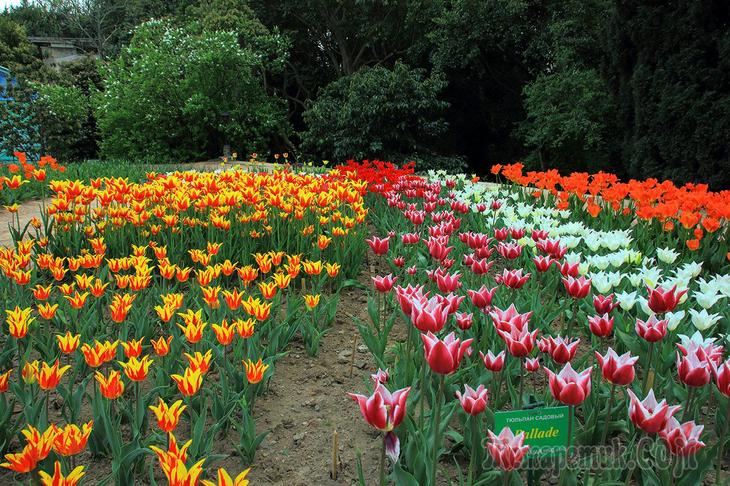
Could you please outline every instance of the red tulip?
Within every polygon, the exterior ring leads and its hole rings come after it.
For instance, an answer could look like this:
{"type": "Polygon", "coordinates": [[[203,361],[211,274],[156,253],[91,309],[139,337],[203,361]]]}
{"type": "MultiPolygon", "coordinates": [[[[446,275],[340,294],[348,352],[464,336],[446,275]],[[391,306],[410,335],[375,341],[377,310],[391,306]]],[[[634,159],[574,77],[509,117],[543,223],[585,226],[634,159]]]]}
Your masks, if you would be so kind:
{"type": "Polygon", "coordinates": [[[509,234],[508,228],[495,228],[494,232],[495,236],[496,241],[504,241],[508,238],[509,234]]]}
{"type": "Polygon", "coordinates": [[[375,288],[378,292],[385,293],[390,292],[394,285],[397,280],[397,277],[393,277],[392,273],[385,276],[373,276],[372,279],[375,288]]]}
{"type": "Polygon", "coordinates": [[[451,293],[441,298],[443,303],[447,308],[449,314],[453,314],[456,313],[459,307],[465,298],[466,297],[454,294],[451,293]]]}
{"type": "Polygon", "coordinates": [[[629,384],[635,379],[635,371],[634,366],[639,358],[631,356],[630,351],[619,356],[613,349],[609,347],[605,356],[603,356],[596,351],[595,355],[601,369],[602,376],[609,382],[615,385],[624,386],[629,384]]]}
{"type": "Polygon", "coordinates": [[[513,328],[526,328],[533,311],[522,314],[518,312],[512,303],[509,308],[504,311],[496,307],[491,310],[489,314],[493,321],[495,328],[498,330],[508,331],[513,328]]]}
{"type": "Polygon", "coordinates": [[[413,324],[419,331],[426,332],[438,332],[442,330],[446,322],[449,315],[449,307],[442,297],[437,295],[429,299],[414,299],[411,303],[411,320],[413,324]]]}
{"type": "Polygon", "coordinates": [[[528,372],[533,373],[538,371],[540,367],[539,358],[527,358],[525,361],[525,368],[528,372]]]}
{"type": "Polygon", "coordinates": [[[549,256],[538,255],[533,258],[534,263],[537,271],[542,273],[548,271],[554,262],[554,260],[549,256]]]}
{"type": "Polygon", "coordinates": [[[496,211],[500,209],[502,205],[502,202],[498,200],[494,200],[491,204],[491,209],[496,211]]]}
{"type": "Polygon", "coordinates": [[[378,384],[384,384],[388,381],[389,377],[388,369],[383,370],[379,368],[377,372],[373,374],[371,374],[371,378],[377,387],[378,384]]]}
{"type": "Polygon", "coordinates": [[[637,318],[635,327],[637,334],[648,342],[657,342],[663,339],[667,332],[668,320],[658,320],[655,315],[651,315],[647,321],[643,321],[637,318]]]}
{"type": "Polygon", "coordinates": [[[436,283],[438,288],[440,292],[444,293],[448,293],[453,292],[457,289],[462,285],[460,281],[461,275],[459,272],[453,273],[455,274],[439,273],[436,274],[436,283]]]}
{"type": "Polygon", "coordinates": [[[647,305],[654,312],[658,314],[666,312],[670,312],[674,310],[683,296],[688,292],[685,290],[677,291],[677,286],[675,285],[670,289],[665,289],[659,285],[653,289],[647,285],[647,289],[649,293],[647,305]]]}
{"type": "Polygon", "coordinates": [[[706,445],[699,439],[704,428],[704,425],[696,425],[694,421],[686,422],[681,424],[673,417],[669,419],[666,425],[659,433],[660,436],[665,443],[671,454],[684,457],[693,455],[706,445]]]}
{"type": "Polygon", "coordinates": [[[407,287],[396,286],[395,288],[396,298],[404,314],[410,315],[412,310],[412,302],[415,300],[425,299],[429,293],[423,295],[423,286],[413,286],[409,284],[407,287]]]}
{"type": "Polygon", "coordinates": [[[522,253],[522,246],[516,243],[506,243],[502,242],[497,246],[497,250],[500,255],[506,259],[512,260],[518,258],[522,253]]]}
{"type": "Polygon", "coordinates": [[[677,360],[676,362],[679,379],[688,386],[697,387],[701,387],[709,383],[711,379],[711,365],[706,359],[701,347],[691,346],[683,356],[677,351],[677,360]]]}
{"type": "Polygon", "coordinates": [[[462,330],[467,330],[472,327],[473,319],[473,313],[456,313],[455,317],[457,326],[462,330]]]}
{"type": "Polygon", "coordinates": [[[504,366],[506,354],[505,351],[502,351],[495,356],[490,349],[486,355],[480,351],[480,356],[483,362],[486,369],[492,372],[500,372],[504,366]]]}
{"type": "Polygon", "coordinates": [[[607,295],[609,296],[595,295],[593,298],[593,304],[597,314],[601,315],[604,314],[609,314],[618,306],[618,302],[614,302],[614,294],[607,295]]]}
{"type": "Polygon", "coordinates": [[[587,296],[590,291],[591,285],[591,280],[584,277],[575,278],[569,275],[562,279],[563,284],[569,296],[570,296],[576,299],[581,299],[587,296]]]}
{"type": "Polygon", "coordinates": [[[536,246],[542,253],[551,255],[554,259],[559,260],[563,258],[567,252],[567,247],[562,247],[559,240],[542,239],[542,240],[537,241],[536,246]]]}
{"type": "Polygon", "coordinates": [[[548,231],[544,230],[539,230],[533,229],[531,233],[531,237],[533,241],[537,242],[541,240],[547,239],[549,235],[548,231]]]}
{"type": "Polygon", "coordinates": [[[485,385],[480,385],[476,390],[472,389],[469,385],[465,385],[465,390],[463,395],[460,391],[456,391],[456,395],[459,400],[462,407],[465,412],[473,416],[477,415],[484,411],[486,408],[488,397],[488,392],[484,386],[485,385]]]}
{"type": "Polygon", "coordinates": [[[507,331],[499,329],[497,331],[500,337],[504,340],[508,350],[511,355],[517,357],[524,357],[530,354],[534,346],[538,330],[534,330],[531,334],[528,330],[526,325],[524,328],[520,328],[514,327],[507,331]]]}
{"type": "Polygon", "coordinates": [[[416,244],[420,241],[420,237],[418,233],[405,233],[400,236],[404,245],[411,245],[416,244]]]}
{"type": "Polygon", "coordinates": [[[714,362],[713,361],[711,365],[713,370],[713,374],[715,379],[715,383],[718,389],[721,393],[727,397],[730,397],[730,358],[718,366],[714,362]]]}
{"type": "Polygon", "coordinates": [[[591,375],[592,367],[578,373],[574,370],[569,361],[557,375],[545,367],[544,370],[548,374],[550,391],[555,399],[566,405],[573,406],[578,405],[584,401],[590,393],[591,389],[591,375]]]}
{"type": "Polygon", "coordinates": [[[435,373],[442,374],[450,374],[457,370],[464,355],[467,351],[473,339],[467,339],[463,342],[455,337],[454,333],[448,334],[443,341],[429,331],[427,334],[421,334],[424,347],[425,358],[431,368],[435,373]]]}
{"type": "Polygon", "coordinates": [[[504,285],[507,287],[514,289],[518,289],[522,288],[529,278],[531,274],[529,273],[523,275],[522,269],[512,270],[504,269],[502,275],[496,275],[494,278],[496,282],[504,285]]]}
{"type": "Polygon", "coordinates": [[[588,318],[590,331],[597,337],[606,337],[611,335],[613,331],[614,323],[614,318],[610,317],[608,313],[604,313],[603,315],[599,315],[593,316],[588,318]]]}
{"type": "Polygon", "coordinates": [[[476,275],[483,275],[489,272],[489,271],[495,263],[486,258],[482,258],[478,260],[474,260],[469,264],[472,272],[476,275]]]}
{"type": "Polygon", "coordinates": [[[556,261],[556,266],[561,274],[565,277],[578,277],[579,271],[579,262],[571,263],[565,261],[561,263],[556,261]]]}
{"type": "Polygon", "coordinates": [[[402,268],[405,264],[405,259],[403,256],[399,256],[397,257],[396,257],[392,260],[394,265],[399,268],[402,268]]]}
{"type": "Polygon", "coordinates": [[[525,235],[525,230],[524,228],[520,228],[510,227],[509,230],[510,234],[513,239],[518,240],[524,237],[525,235]]]}
{"type": "Polygon", "coordinates": [[[408,267],[406,270],[406,271],[409,275],[414,276],[416,275],[418,270],[416,266],[414,265],[415,266],[408,267]]]}
{"type": "Polygon", "coordinates": [[[548,336],[541,339],[538,343],[538,348],[543,352],[549,354],[554,361],[559,364],[565,364],[573,359],[577,351],[580,339],[572,340],[569,337],[566,341],[561,335],[556,337],[548,336]]]}
{"type": "Polygon", "coordinates": [[[498,468],[504,471],[511,471],[518,468],[529,449],[530,445],[524,445],[525,433],[521,431],[516,437],[509,427],[505,427],[498,436],[488,429],[489,441],[487,447],[498,468]]]}
{"type": "Polygon", "coordinates": [[[467,290],[467,293],[471,301],[476,307],[480,309],[484,309],[489,306],[490,306],[495,292],[497,288],[487,289],[487,286],[482,285],[479,290],[467,290]]]}
{"type": "Polygon", "coordinates": [[[640,402],[631,389],[626,389],[630,399],[629,410],[629,418],[635,425],[649,434],[653,434],[657,433],[664,428],[669,420],[680,408],[680,406],[669,406],[665,400],[657,402],[652,388],[644,400],[640,402]]]}
{"type": "Polygon", "coordinates": [[[378,384],[370,397],[358,394],[348,393],[349,396],[358,402],[362,414],[367,423],[379,430],[385,432],[391,431],[400,424],[405,416],[407,398],[410,391],[410,387],[398,390],[391,394],[383,384],[378,384]]]}
{"type": "Polygon", "coordinates": [[[389,245],[390,237],[386,237],[381,239],[376,236],[372,236],[370,239],[366,239],[366,241],[372,250],[376,255],[384,255],[389,251],[389,245]]]}

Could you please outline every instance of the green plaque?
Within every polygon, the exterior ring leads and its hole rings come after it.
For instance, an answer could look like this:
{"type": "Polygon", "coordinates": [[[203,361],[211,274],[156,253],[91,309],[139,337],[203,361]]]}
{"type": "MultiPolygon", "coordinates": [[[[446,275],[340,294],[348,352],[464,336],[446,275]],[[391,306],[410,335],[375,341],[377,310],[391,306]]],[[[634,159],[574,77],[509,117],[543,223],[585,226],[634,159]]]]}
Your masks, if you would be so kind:
{"type": "Polygon", "coordinates": [[[515,435],[525,432],[525,444],[530,445],[529,455],[543,455],[564,454],[569,441],[568,433],[569,429],[569,407],[563,406],[524,410],[495,412],[495,420],[494,433],[499,434],[504,427],[509,427],[515,435]]]}

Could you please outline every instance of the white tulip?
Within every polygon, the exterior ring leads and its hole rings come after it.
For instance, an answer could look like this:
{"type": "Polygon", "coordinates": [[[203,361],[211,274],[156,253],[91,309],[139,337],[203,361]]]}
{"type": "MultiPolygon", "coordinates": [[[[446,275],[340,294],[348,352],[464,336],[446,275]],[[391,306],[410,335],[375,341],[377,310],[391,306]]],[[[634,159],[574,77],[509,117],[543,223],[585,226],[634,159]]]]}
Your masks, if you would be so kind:
{"type": "Polygon", "coordinates": [[[674,263],[679,255],[679,253],[669,248],[657,248],[657,258],[664,263],[669,264],[674,263]]]}
{"type": "Polygon", "coordinates": [[[699,312],[691,308],[689,311],[693,325],[699,330],[702,331],[707,330],[720,320],[722,316],[718,314],[709,314],[706,309],[703,309],[699,312]]]}

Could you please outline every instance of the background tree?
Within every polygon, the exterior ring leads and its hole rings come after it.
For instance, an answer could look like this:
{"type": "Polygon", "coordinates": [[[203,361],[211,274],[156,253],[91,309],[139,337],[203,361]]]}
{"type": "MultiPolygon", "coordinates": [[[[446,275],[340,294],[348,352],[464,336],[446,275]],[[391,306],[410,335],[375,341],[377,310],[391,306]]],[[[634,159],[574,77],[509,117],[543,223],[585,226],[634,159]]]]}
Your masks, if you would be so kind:
{"type": "Polygon", "coordinates": [[[227,141],[241,154],[266,146],[271,136],[286,129],[283,104],[268,95],[256,73],[264,61],[257,51],[247,48],[241,48],[234,32],[205,32],[198,34],[192,27],[177,27],[166,21],[152,21],[141,25],[135,32],[129,47],[123,49],[120,57],[104,68],[104,90],[96,97],[95,110],[102,139],[102,154],[112,157],[139,157],[161,161],[197,159],[220,155],[223,142],[227,141]]]}

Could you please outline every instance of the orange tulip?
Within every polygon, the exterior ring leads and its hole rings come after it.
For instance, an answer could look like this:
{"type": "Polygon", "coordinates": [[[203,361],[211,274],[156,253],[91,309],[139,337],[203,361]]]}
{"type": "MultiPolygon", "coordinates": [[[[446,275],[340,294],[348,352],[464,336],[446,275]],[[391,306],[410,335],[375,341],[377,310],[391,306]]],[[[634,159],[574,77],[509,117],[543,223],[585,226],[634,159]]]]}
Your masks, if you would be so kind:
{"type": "Polygon", "coordinates": [[[302,262],[302,266],[305,272],[309,275],[319,275],[323,269],[323,265],[321,261],[314,261],[306,260],[302,262]]]}
{"type": "Polygon", "coordinates": [[[62,475],[61,466],[60,461],[55,461],[54,466],[54,474],[52,476],[41,470],[39,474],[42,486],[76,486],[85,474],[84,470],[84,466],[78,466],[71,471],[67,476],[62,475]]]}
{"type": "Polygon", "coordinates": [[[164,305],[171,307],[177,310],[181,308],[183,304],[184,296],[182,293],[171,293],[167,294],[160,295],[164,305]]]}
{"type": "Polygon", "coordinates": [[[218,286],[212,287],[205,287],[200,287],[203,294],[203,299],[206,304],[212,309],[216,309],[220,307],[219,294],[222,288],[218,286]]]}
{"type": "Polygon", "coordinates": [[[304,300],[306,307],[310,310],[314,310],[312,309],[316,308],[320,301],[320,294],[308,294],[304,295],[304,300]]]}
{"type": "Polygon", "coordinates": [[[46,362],[41,363],[37,379],[38,379],[38,383],[41,389],[46,390],[51,390],[56,388],[65,372],[70,369],[70,365],[60,366],[59,360],[56,360],[53,366],[49,366],[46,362]]]}
{"type": "Polygon", "coordinates": [[[249,318],[244,320],[240,319],[233,322],[233,324],[236,328],[238,333],[241,338],[250,338],[254,334],[255,319],[249,318]]]}
{"type": "Polygon", "coordinates": [[[32,446],[37,461],[42,461],[48,456],[52,449],[57,430],[53,425],[50,426],[42,433],[37,429],[29,424],[26,428],[21,431],[22,435],[26,438],[28,445],[32,446]]]}
{"type": "Polygon", "coordinates": [[[103,396],[108,399],[115,399],[121,396],[124,392],[125,386],[121,378],[121,373],[118,371],[112,370],[107,378],[101,373],[97,371],[95,374],[95,378],[99,385],[100,390],[103,396]]]}
{"type": "Polygon", "coordinates": [[[246,478],[247,474],[250,472],[250,468],[243,471],[233,480],[224,468],[219,468],[217,475],[217,483],[207,480],[203,480],[202,483],[205,486],[248,486],[249,482],[246,478]]]}
{"type": "Polygon", "coordinates": [[[151,405],[149,408],[155,414],[158,427],[164,432],[169,433],[173,431],[177,426],[181,415],[186,408],[181,399],[177,401],[171,406],[168,406],[160,397],[158,406],[151,405]]]}
{"type": "Polygon", "coordinates": [[[243,362],[246,372],[247,379],[250,384],[255,384],[260,382],[263,378],[264,373],[268,369],[269,365],[263,364],[261,358],[255,363],[250,360],[244,360],[243,362]]]}
{"type": "Polygon", "coordinates": [[[35,299],[42,301],[46,300],[49,298],[53,288],[53,285],[51,284],[45,287],[39,284],[38,283],[32,291],[35,299]]]}
{"type": "Polygon", "coordinates": [[[38,305],[38,312],[40,316],[44,319],[49,320],[53,319],[57,311],[59,304],[42,303],[38,305]]]}
{"type": "Polygon", "coordinates": [[[231,344],[235,335],[235,329],[233,326],[229,326],[226,320],[224,319],[221,325],[216,324],[212,324],[211,326],[219,343],[224,346],[227,346],[231,344]]]}
{"type": "Polygon", "coordinates": [[[145,380],[149,371],[149,369],[154,360],[150,360],[148,356],[144,356],[140,361],[135,357],[130,357],[127,362],[118,361],[124,370],[127,377],[131,380],[136,382],[140,382],[145,380]]]}
{"type": "Polygon", "coordinates": [[[64,297],[68,300],[73,309],[81,309],[85,304],[87,298],[89,294],[88,292],[80,293],[77,291],[72,295],[68,295],[64,297]]]}
{"type": "Polygon", "coordinates": [[[63,456],[70,456],[78,454],[86,447],[88,439],[92,431],[93,425],[93,419],[80,428],[76,425],[72,424],[68,424],[63,428],[57,428],[53,445],[53,449],[59,454],[63,456]]]}
{"type": "Polygon", "coordinates": [[[335,278],[339,273],[341,266],[339,263],[326,263],[324,266],[327,273],[331,278],[335,278]]]}
{"type": "Polygon", "coordinates": [[[325,235],[319,235],[317,243],[317,245],[320,250],[324,250],[328,247],[332,240],[332,238],[325,235]]]}
{"type": "Polygon", "coordinates": [[[35,361],[25,363],[21,372],[21,375],[24,381],[29,384],[35,383],[37,381],[39,373],[39,363],[36,359],[35,361]]]}
{"type": "Polygon", "coordinates": [[[155,352],[158,356],[163,357],[167,355],[170,350],[170,346],[173,336],[171,335],[166,338],[161,336],[156,340],[152,339],[150,342],[155,352]]]}
{"type": "Polygon", "coordinates": [[[74,353],[77,349],[80,343],[80,334],[72,335],[68,330],[65,335],[56,335],[56,337],[60,351],[65,354],[70,354],[74,353]]]}
{"type": "MultiPolygon", "coordinates": [[[[177,466],[177,463],[180,462],[184,464],[187,460],[187,451],[192,443],[192,439],[185,443],[182,447],[178,448],[177,442],[173,433],[168,433],[168,440],[169,443],[167,452],[155,446],[150,446],[150,448],[157,456],[162,470],[167,474],[167,471],[177,466]]],[[[192,485],[196,483],[189,483],[192,485]]]]}
{"type": "Polygon", "coordinates": [[[203,322],[198,323],[190,323],[185,325],[177,324],[184,334],[185,338],[190,344],[194,344],[198,342],[202,339],[202,333],[207,324],[203,322]]]}
{"type": "Polygon", "coordinates": [[[0,393],[4,393],[7,392],[9,385],[9,379],[11,374],[13,370],[11,369],[4,373],[0,374],[0,393]]]}
{"type": "Polygon", "coordinates": [[[212,358],[212,350],[209,349],[204,356],[201,352],[196,352],[192,355],[185,353],[184,354],[188,360],[189,364],[189,368],[194,371],[198,371],[202,374],[205,375],[208,371],[210,367],[210,363],[212,358]]]}
{"type": "Polygon", "coordinates": [[[272,304],[270,303],[262,303],[259,299],[250,297],[249,295],[249,299],[243,303],[244,308],[248,314],[256,318],[257,320],[262,321],[266,320],[270,315],[272,304]]]}
{"type": "Polygon", "coordinates": [[[122,348],[123,346],[124,353],[127,358],[139,357],[142,352],[142,345],[145,338],[141,338],[137,340],[132,339],[132,340],[125,342],[121,342],[122,348]]]}
{"type": "Polygon", "coordinates": [[[166,304],[162,306],[155,306],[154,309],[161,321],[167,323],[171,321],[174,316],[176,308],[172,306],[166,304]]]}
{"type": "Polygon", "coordinates": [[[193,370],[187,367],[182,375],[174,374],[170,376],[176,383],[181,394],[185,396],[191,396],[195,395],[202,385],[203,374],[198,370],[193,370]]]}
{"type": "Polygon", "coordinates": [[[227,290],[223,290],[222,294],[226,303],[230,310],[235,311],[241,306],[243,297],[243,293],[239,293],[235,287],[232,291],[227,290]]]}
{"type": "Polygon", "coordinates": [[[20,309],[17,305],[14,310],[7,310],[5,311],[7,315],[6,321],[8,325],[10,335],[17,339],[21,339],[26,336],[29,326],[34,320],[31,316],[31,308],[20,309]]]}
{"type": "Polygon", "coordinates": [[[260,282],[258,285],[259,288],[263,297],[268,300],[272,299],[276,295],[278,288],[275,282],[260,282]]]}
{"type": "Polygon", "coordinates": [[[18,473],[27,473],[33,471],[36,467],[38,460],[35,453],[35,449],[32,444],[27,444],[21,452],[6,454],[5,458],[8,462],[1,463],[0,466],[11,470],[18,473]]]}

